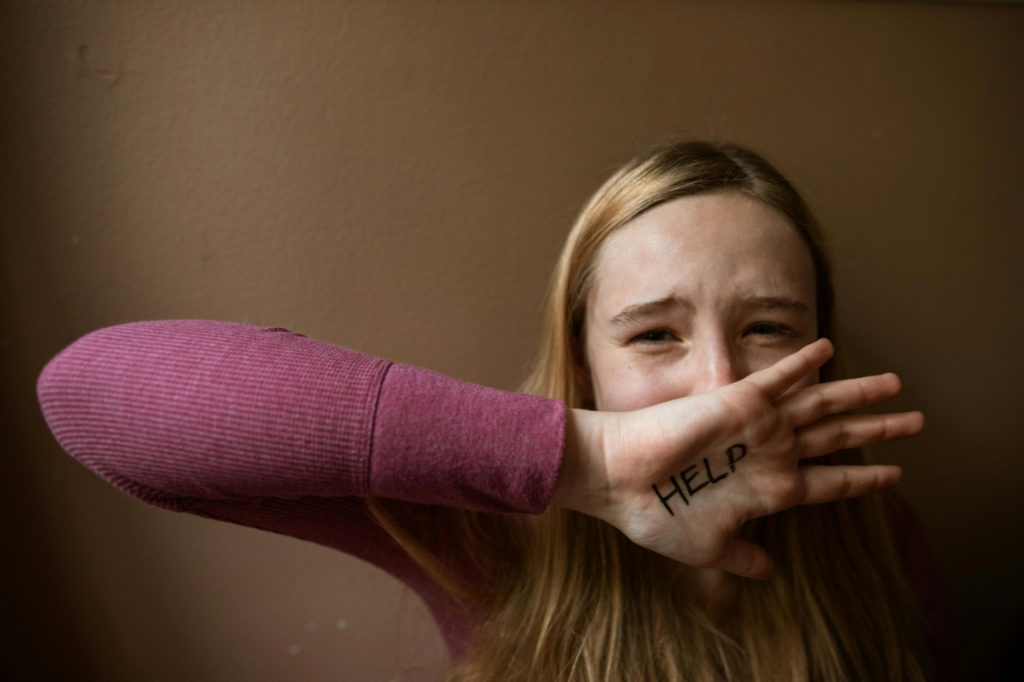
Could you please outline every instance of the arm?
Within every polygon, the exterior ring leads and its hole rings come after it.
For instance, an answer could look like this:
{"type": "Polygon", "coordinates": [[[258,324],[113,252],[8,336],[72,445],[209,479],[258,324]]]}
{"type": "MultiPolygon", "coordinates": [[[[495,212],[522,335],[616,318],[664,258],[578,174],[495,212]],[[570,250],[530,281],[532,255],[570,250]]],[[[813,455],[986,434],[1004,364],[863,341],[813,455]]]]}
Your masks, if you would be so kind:
{"type": "Polygon", "coordinates": [[[560,464],[565,410],[559,402],[478,387],[417,368],[394,364],[281,330],[229,323],[187,320],[127,324],[94,332],[74,343],[46,366],[37,386],[44,415],[61,445],[81,462],[118,487],[143,500],[180,511],[200,500],[249,500],[378,496],[487,511],[539,512],[546,506],[560,464]]]}
{"type": "Polygon", "coordinates": [[[395,365],[281,330],[203,321],[135,323],[98,331],[78,341],[50,363],[39,380],[39,397],[51,428],[66,450],[113,484],[153,504],[254,525],[340,547],[331,537],[338,520],[324,521],[317,531],[292,531],[313,506],[319,518],[356,513],[324,501],[374,495],[413,502],[489,511],[541,512],[549,502],[606,520],[640,545],[692,565],[716,567],[750,577],[767,577],[772,562],[762,548],[734,537],[744,521],[799,504],[817,503],[866,494],[896,484],[899,468],[798,466],[801,460],[840,449],[913,435],[924,426],[920,415],[831,416],[896,395],[900,384],[891,374],[788,390],[831,357],[831,345],[822,340],[762,371],[710,393],[672,401],[630,413],[571,411],[567,429],[561,402],[481,388],[408,366],[395,365]],[[701,464],[714,485],[695,483],[701,464]]]}
{"type": "Polygon", "coordinates": [[[186,320],[136,323],[99,330],[77,341],[50,362],[38,381],[38,395],[46,420],[60,444],[82,463],[125,492],[157,506],[300,538],[350,553],[391,573],[417,591],[434,614],[455,657],[469,642],[465,611],[375,521],[362,498],[371,495],[407,501],[392,505],[404,529],[466,580],[476,579],[440,505],[495,511],[539,512],[545,507],[556,479],[563,444],[564,406],[559,402],[482,388],[412,367],[395,364],[281,330],[218,322],[186,320]]]}

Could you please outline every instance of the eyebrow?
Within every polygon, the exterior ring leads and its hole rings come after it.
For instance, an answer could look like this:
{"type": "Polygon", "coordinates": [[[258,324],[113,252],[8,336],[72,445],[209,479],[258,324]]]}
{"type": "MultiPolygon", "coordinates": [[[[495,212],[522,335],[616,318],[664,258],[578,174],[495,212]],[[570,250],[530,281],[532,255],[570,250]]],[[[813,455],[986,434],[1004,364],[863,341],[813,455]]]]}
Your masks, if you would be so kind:
{"type": "MultiPolygon", "coordinates": [[[[618,327],[627,327],[648,318],[656,316],[672,309],[681,308],[691,311],[695,308],[691,301],[673,294],[655,300],[628,305],[610,320],[610,325],[618,327]]],[[[806,314],[810,312],[809,306],[795,298],[783,296],[750,296],[741,300],[739,308],[769,311],[780,311],[798,314],[806,314]]]]}
{"type": "Polygon", "coordinates": [[[797,299],[784,296],[750,296],[741,301],[740,307],[746,309],[754,309],[770,311],[777,311],[790,312],[800,314],[805,314],[810,312],[810,307],[797,299]]]}
{"type": "Polygon", "coordinates": [[[625,327],[647,318],[655,316],[675,308],[681,308],[692,311],[694,307],[691,301],[677,296],[673,294],[651,301],[629,305],[611,319],[610,324],[617,327],[625,327]]]}

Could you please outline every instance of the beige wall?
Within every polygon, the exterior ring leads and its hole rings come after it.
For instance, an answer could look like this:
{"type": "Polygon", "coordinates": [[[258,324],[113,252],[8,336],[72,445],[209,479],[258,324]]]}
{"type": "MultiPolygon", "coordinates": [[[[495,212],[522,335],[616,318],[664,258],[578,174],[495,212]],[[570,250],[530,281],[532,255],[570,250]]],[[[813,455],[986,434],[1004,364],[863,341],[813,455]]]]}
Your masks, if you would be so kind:
{"type": "Polygon", "coordinates": [[[1017,572],[1022,565],[1024,456],[1020,438],[1024,283],[1022,215],[1024,13],[1017,6],[834,2],[561,1],[557,2],[323,1],[300,0],[140,2],[35,0],[4,5],[0,20],[0,391],[4,473],[0,475],[0,527],[6,555],[0,636],[16,664],[75,680],[390,680],[426,680],[444,664],[438,638],[417,599],[390,579],[346,556],[298,541],[148,508],[111,489],[61,452],[45,429],[33,398],[34,377],[48,358],[90,329],[133,320],[196,317],[285,326],[308,335],[501,388],[514,389],[533,350],[541,292],[573,213],[606,173],[641,146],[671,134],[720,137],[751,145],[777,162],[805,191],[833,238],[845,340],[857,371],[899,371],[907,389],[894,408],[922,408],[930,419],[923,437],[880,450],[879,457],[905,466],[903,489],[925,521],[958,604],[976,674],[1024,614],[1017,572]]]}

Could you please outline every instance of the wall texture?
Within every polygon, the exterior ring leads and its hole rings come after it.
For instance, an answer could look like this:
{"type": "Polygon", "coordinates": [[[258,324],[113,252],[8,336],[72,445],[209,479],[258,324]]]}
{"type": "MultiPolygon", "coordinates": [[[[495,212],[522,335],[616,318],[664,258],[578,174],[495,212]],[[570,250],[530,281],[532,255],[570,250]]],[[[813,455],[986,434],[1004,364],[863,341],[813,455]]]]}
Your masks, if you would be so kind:
{"type": "Polygon", "coordinates": [[[0,487],[1,532],[0,675],[3,679],[148,680],[430,680],[445,663],[438,637],[417,599],[391,579],[350,558],[298,541],[147,508],[111,489],[61,452],[44,427],[34,399],[34,379],[45,362],[72,340],[98,327],[139,319],[197,317],[272,325],[501,388],[514,389],[533,350],[542,290],[574,212],[612,167],[644,145],[671,135],[724,138],[751,145],[775,161],[804,190],[832,236],[846,345],[857,372],[898,371],[907,386],[894,408],[922,408],[930,419],[924,436],[879,450],[878,458],[905,466],[903,489],[925,520],[958,606],[970,679],[987,679],[1024,612],[1019,573],[1024,561],[1024,448],[1018,435],[1024,367],[1022,198],[1024,14],[1019,6],[843,2],[555,1],[286,0],[161,2],[25,0],[0,9],[0,487]]]}

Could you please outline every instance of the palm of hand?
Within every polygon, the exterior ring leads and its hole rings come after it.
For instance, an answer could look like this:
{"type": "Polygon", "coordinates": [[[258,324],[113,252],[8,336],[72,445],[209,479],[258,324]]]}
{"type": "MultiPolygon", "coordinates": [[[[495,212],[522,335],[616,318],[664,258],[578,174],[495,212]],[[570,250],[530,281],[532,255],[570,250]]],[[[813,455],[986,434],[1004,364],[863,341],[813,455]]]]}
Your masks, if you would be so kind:
{"type": "Polygon", "coordinates": [[[924,426],[920,412],[896,415],[834,416],[891,397],[900,391],[899,380],[893,375],[870,377],[787,390],[832,355],[829,342],[818,342],[769,368],[712,392],[675,400],[634,412],[611,415],[603,433],[603,460],[590,469],[596,504],[590,513],[618,527],[637,544],[692,566],[720,568],[747,577],[768,578],[772,569],[771,559],[761,547],[735,537],[744,522],[801,504],[820,503],[866,494],[895,484],[901,475],[897,466],[800,466],[801,460],[841,449],[914,435],[924,426]]]}

